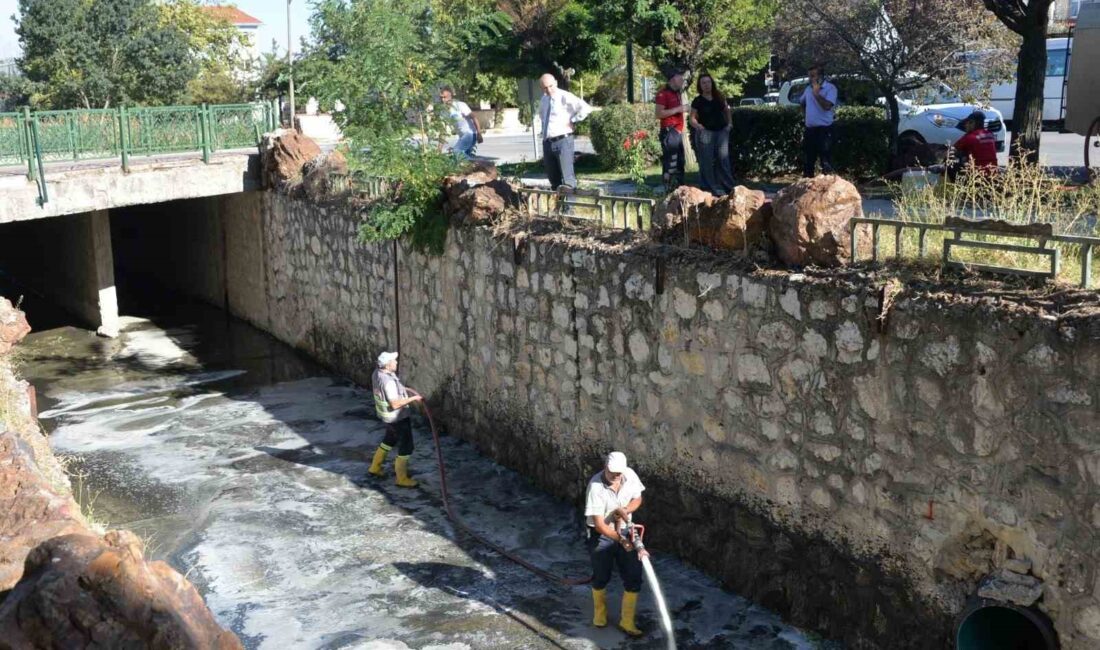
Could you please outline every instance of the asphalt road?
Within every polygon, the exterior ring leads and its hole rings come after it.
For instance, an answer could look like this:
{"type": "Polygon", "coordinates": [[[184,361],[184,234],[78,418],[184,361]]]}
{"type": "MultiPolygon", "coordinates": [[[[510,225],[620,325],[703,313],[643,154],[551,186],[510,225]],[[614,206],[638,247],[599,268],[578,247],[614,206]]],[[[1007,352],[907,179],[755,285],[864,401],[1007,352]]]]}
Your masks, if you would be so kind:
{"type": "MultiPolygon", "coordinates": [[[[527,133],[518,135],[487,135],[483,144],[478,146],[478,155],[495,163],[514,163],[539,159],[539,154],[534,153],[531,135],[527,133]]],[[[1043,133],[1040,155],[1043,164],[1050,166],[1065,167],[1078,167],[1083,165],[1083,152],[1084,140],[1083,136],[1048,131],[1043,133]]],[[[584,153],[594,152],[587,137],[578,137],[577,142],[577,151],[584,153]]],[[[1007,152],[999,156],[1002,164],[1007,163],[1007,152]]]]}

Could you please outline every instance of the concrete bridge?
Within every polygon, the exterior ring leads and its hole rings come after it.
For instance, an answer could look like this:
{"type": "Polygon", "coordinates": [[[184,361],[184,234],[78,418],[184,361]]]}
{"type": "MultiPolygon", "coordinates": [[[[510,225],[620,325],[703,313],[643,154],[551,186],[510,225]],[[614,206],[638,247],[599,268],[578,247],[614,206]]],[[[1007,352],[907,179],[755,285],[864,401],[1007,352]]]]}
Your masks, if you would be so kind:
{"type": "MultiPolygon", "coordinates": [[[[191,199],[210,200],[259,188],[259,157],[255,148],[216,152],[206,164],[197,153],[134,158],[125,172],[116,159],[47,165],[44,170],[50,200],[41,203],[39,185],[27,177],[25,167],[0,168],[0,270],[10,278],[18,278],[21,287],[64,307],[103,336],[116,336],[119,326],[118,300],[115,285],[115,259],[111,225],[112,213],[135,206],[166,203],[191,199]]],[[[145,218],[155,219],[158,215],[145,211],[145,218]]]]}

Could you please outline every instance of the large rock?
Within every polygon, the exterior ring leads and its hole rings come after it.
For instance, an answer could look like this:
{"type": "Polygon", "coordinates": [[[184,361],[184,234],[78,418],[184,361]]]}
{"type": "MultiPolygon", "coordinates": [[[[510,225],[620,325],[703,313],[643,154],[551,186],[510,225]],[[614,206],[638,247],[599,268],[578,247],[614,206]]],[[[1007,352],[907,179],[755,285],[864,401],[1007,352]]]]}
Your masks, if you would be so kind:
{"type": "Polygon", "coordinates": [[[235,635],[219,626],[193,586],[165,562],[145,562],[140,541],[132,532],[112,531],[101,539],[90,535],[72,534],[54,538],[35,548],[27,559],[24,579],[7,595],[0,607],[0,637],[7,648],[89,648],[237,649],[243,647],[235,635]]]}
{"type": "Polygon", "coordinates": [[[665,239],[674,234],[682,232],[682,225],[687,219],[699,216],[701,210],[713,204],[716,198],[708,192],[692,186],[681,186],[669,194],[654,207],[651,221],[653,233],[659,239],[665,239]]]}
{"type": "Polygon", "coordinates": [[[302,166],[302,187],[306,196],[316,202],[320,202],[331,198],[347,190],[346,179],[349,170],[346,158],[339,150],[334,150],[326,154],[322,153],[302,166]]]}
{"type": "MultiPolygon", "coordinates": [[[[54,536],[87,532],[80,518],[80,509],[69,493],[54,489],[39,470],[35,451],[15,432],[0,433],[0,512],[4,513],[0,520],[0,592],[10,589],[22,578],[26,558],[33,548],[54,536]]],[[[49,453],[44,448],[38,453],[49,453]]],[[[32,431],[29,435],[41,435],[32,431]]]]}
{"type": "Polygon", "coordinates": [[[770,207],[763,192],[738,186],[729,194],[701,207],[696,218],[687,218],[686,225],[689,240],[693,243],[709,246],[720,250],[745,251],[750,245],[759,242],[767,226],[767,221],[770,216],[770,207]]]}
{"type": "Polygon", "coordinates": [[[497,168],[489,163],[473,163],[461,173],[448,176],[443,180],[443,190],[445,195],[444,214],[456,222],[465,222],[478,223],[490,221],[501,216],[509,209],[518,207],[518,193],[507,181],[500,179],[497,168]]]}
{"type": "Polygon", "coordinates": [[[849,222],[852,217],[863,217],[861,196],[855,186],[838,176],[826,175],[799,181],[780,191],[773,202],[773,214],[769,224],[769,232],[776,247],[776,253],[785,264],[798,267],[813,265],[833,267],[843,265],[851,261],[849,222]]]}
{"type": "Polygon", "coordinates": [[[6,298],[0,297],[0,355],[7,354],[15,344],[22,340],[31,330],[24,313],[18,309],[6,298]]]}
{"type": "Polygon", "coordinates": [[[322,155],[320,147],[311,139],[293,130],[280,130],[264,135],[261,147],[262,176],[265,188],[280,190],[285,190],[301,183],[303,176],[303,166],[322,155]]]}

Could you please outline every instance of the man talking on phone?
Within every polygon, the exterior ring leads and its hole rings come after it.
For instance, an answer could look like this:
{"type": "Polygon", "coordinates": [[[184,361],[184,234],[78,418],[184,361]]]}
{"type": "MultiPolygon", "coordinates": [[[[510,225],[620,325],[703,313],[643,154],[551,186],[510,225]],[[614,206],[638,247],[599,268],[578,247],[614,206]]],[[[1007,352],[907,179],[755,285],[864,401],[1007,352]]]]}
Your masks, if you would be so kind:
{"type": "Polygon", "coordinates": [[[820,160],[822,173],[829,174],[834,172],[831,158],[832,132],[838,95],[836,86],[824,78],[825,69],[823,64],[815,64],[809,71],[810,84],[804,91],[799,101],[805,112],[805,127],[803,144],[804,158],[803,177],[814,177],[817,160],[820,160]]]}

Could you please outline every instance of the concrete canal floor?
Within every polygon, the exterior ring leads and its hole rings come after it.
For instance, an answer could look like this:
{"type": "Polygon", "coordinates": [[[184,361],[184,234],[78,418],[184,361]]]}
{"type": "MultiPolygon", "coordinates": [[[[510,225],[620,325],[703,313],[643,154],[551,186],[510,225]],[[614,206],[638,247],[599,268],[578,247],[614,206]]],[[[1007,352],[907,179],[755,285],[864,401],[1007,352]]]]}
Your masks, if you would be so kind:
{"type": "MultiPolygon", "coordinates": [[[[589,590],[552,586],[456,532],[443,513],[430,435],[421,427],[412,464],[422,487],[411,491],[363,478],[382,426],[371,417],[368,392],[323,370],[280,343],[217,310],[194,305],[171,309],[176,317],[128,318],[122,336],[112,341],[64,326],[32,334],[22,347],[22,373],[37,386],[42,419],[57,453],[73,457],[74,491],[93,517],[111,527],[129,528],[146,538],[150,557],[166,560],[194,582],[220,620],[236,632],[248,648],[495,649],[530,648],[664,648],[648,592],[642,595],[642,625],[651,632],[642,641],[628,642],[618,630],[590,628],[589,590]]],[[[528,486],[522,476],[481,457],[473,447],[449,436],[442,444],[452,490],[464,519],[542,566],[573,576],[587,572],[578,512],[528,486]]],[[[657,552],[656,568],[669,598],[680,648],[798,649],[830,647],[733,594],[695,570],[657,552]]],[[[617,613],[621,583],[612,583],[612,610],[617,613]]]]}

